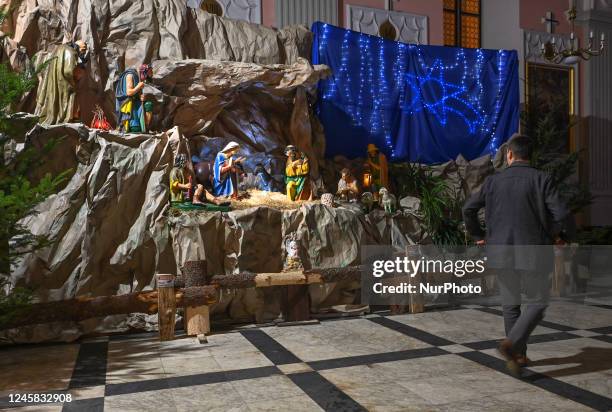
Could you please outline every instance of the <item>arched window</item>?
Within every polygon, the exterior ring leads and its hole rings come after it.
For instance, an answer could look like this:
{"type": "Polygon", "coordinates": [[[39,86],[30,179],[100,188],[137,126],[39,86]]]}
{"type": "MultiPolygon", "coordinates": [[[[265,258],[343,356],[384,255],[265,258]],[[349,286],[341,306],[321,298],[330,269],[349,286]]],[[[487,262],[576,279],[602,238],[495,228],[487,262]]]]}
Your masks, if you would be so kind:
{"type": "Polygon", "coordinates": [[[205,11],[212,14],[219,16],[223,16],[223,10],[220,4],[215,0],[204,0],[201,4],[201,8],[205,11]]]}
{"type": "Polygon", "coordinates": [[[388,20],[387,20],[381,24],[379,28],[379,36],[386,39],[393,40],[395,41],[397,38],[397,31],[394,25],[388,20]]]}
{"type": "Polygon", "coordinates": [[[481,44],[481,0],[444,0],[444,45],[451,46],[473,48],[479,48],[481,44]]]}

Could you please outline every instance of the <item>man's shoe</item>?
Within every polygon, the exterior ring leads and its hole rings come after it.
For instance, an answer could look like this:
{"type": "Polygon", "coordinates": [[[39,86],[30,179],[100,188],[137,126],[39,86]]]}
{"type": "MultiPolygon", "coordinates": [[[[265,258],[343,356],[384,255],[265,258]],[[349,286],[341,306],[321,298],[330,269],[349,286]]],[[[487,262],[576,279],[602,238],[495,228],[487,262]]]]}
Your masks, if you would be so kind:
{"type": "Polygon", "coordinates": [[[512,350],[512,343],[509,339],[504,339],[499,345],[497,349],[498,351],[506,361],[506,367],[510,374],[516,377],[520,377],[521,372],[521,368],[517,362],[516,357],[512,350]]]}
{"type": "Polygon", "coordinates": [[[517,355],[515,359],[517,364],[522,368],[525,367],[530,366],[528,365],[532,362],[531,361],[526,355],[524,355],[520,354],[522,355],[517,355]]]}

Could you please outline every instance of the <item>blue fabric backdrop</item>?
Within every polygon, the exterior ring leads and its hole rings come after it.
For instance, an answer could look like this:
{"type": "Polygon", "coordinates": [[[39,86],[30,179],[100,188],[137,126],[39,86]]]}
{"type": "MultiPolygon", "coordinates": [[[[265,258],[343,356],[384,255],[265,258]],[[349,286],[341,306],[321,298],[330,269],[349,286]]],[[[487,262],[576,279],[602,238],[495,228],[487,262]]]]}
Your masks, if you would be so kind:
{"type": "Polygon", "coordinates": [[[460,154],[470,160],[488,153],[494,154],[502,143],[519,129],[519,98],[518,59],[516,51],[454,48],[438,46],[417,46],[387,40],[318,22],[311,27],[314,34],[313,63],[329,65],[334,75],[319,83],[318,115],[325,128],[328,158],[340,154],[352,158],[365,156],[367,143],[374,143],[394,161],[416,161],[426,163],[436,163],[454,159],[460,154]]]}

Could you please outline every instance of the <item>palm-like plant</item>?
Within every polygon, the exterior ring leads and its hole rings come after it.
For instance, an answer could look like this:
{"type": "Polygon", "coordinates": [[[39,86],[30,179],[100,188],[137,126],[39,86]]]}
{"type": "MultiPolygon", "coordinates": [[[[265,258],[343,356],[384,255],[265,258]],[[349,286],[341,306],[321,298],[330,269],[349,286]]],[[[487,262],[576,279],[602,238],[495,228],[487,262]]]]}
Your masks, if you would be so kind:
{"type": "MultiPolygon", "coordinates": [[[[0,64],[0,146],[4,149],[0,158],[0,325],[18,312],[26,307],[31,299],[31,292],[23,288],[13,288],[9,280],[11,266],[19,260],[23,255],[48,245],[50,241],[49,236],[33,234],[23,222],[24,218],[36,213],[36,206],[56,190],[65,179],[69,170],[55,177],[48,174],[36,182],[32,182],[28,177],[29,171],[42,163],[43,154],[53,149],[58,140],[49,142],[41,152],[31,148],[22,151],[10,158],[5,158],[5,147],[14,128],[11,123],[11,105],[20,99],[24,93],[30,90],[36,85],[37,75],[45,66],[41,66],[35,72],[27,71],[19,74],[4,64],[0,64]]],[[[6,16],[6,10],[0,10],[0,25],[6,16]]]]}
{"type": "Polygon", "coordinates": [[[431,237],[434,244],[441,245],[460,245],[465,244],[465,236],[461,229],[460,208],[457,194],[453,191],[443,177],[435,175],[431,167],[419,164],[404,163],[391,165],[391,174],[394,179],[396,190],[400,197],[407,196],[413,196],[420,199],[419,215],[427,232],[431,237]]]}
{"type": "Polygon", "coordinates": [[[565,118],[560,120],[559,115],[563,108],[547,102],[537,101],[530,101],[526,109],[521,114],[521,127],[522,133],[528,135],[533,141],[533,150],[531,162],[534,167],[547,172],[551,175],[555,186],[568,204],[571,210],[575,213],[592,203],[592,197],[587,187],[579,182],[577,176],[578,168],[581,152],[577,151],[568,152],[566,145],[570,131],[577,123],[565,118]]]}

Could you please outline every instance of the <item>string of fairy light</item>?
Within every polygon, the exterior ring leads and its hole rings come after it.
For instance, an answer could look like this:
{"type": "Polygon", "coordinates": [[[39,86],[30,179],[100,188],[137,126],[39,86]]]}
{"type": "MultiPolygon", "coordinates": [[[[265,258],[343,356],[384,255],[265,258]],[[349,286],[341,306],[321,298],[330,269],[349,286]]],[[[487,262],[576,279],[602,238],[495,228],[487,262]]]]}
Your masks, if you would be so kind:
{"type": "MultiPolygon", "coordinates": [[[[424,110],[431,114],[443,125],[447,125],[449,116],[456,116],[465,123],[470,134],[479,132],[490,137],[490,150],[493,154],[497,149],[496,127],[501,109],[501,100],[506,80],[504,73],[508,54],[502,50],[497,53],[497,81],[494,93],[495,101],[493,113],[486,113],[483,101],[488,96],[482,83],[486,56],[481,49],[476,49],[471,63],[464,48],[458,48],[452,61],[445,62],[439,57],[424,56],[424,47],[391,41],[345,29],[340,49],[340,67],[324,84],[322,95],[323,100],[341,100],[354,125],[365,128],[373,135],[383,135],[388,151],[394,158],[396,153],[392,137],[392,125],[389,116],[392,95],[397,95],[405,113],[412,114],[424,110]],[[434,82],[442,94],[435,100],[428,100],[422,92],[429,82],[434,82]],[[413,57],[418,61],[420,75],[407,72],[408,64],[413,57]],[[446,80],[447,72],[460,70],[461,76],[458,84],[446,80]],[[349,69],[358,65],[359,69],[358,76],[349,75],[349,69]],[[343,84],[341,92],[337,84],[343,84]],[[353,47],[356,41],[358,48],[353,47]]],[[[319,55],[324,55],[328,51],[330,30],[334,27],[324,24],[320,26],[319,41],[319,55]]]]}

